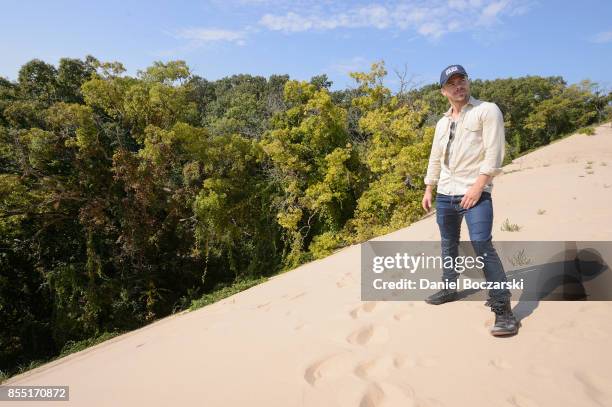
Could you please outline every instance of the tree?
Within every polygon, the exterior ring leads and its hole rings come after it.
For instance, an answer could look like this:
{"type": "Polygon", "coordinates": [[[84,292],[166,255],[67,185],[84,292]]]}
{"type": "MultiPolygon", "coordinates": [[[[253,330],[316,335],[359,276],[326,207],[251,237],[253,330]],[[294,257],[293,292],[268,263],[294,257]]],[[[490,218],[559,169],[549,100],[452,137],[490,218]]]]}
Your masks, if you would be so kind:
{"type": "Polygon", "coordinates": [[[346,111],[334,105],[327,89],[318,89],[315,85],[304,82],[290,81],[285,84],[284,99],[288,109],[275,115],[272,121],[272,130],[265,135],[261,145],[270,161],[269,173],[270,181],[279,189],[276,203],[278,224],[285,229],[285,239],[289,251],[285,263],[288,267],[298,264],[306,258],[305,251],[314,235],[328,231],[339,231],[351,213],[355,203],[355,198],[352,192],[352,180],[356,159],[352,146],[348,141],[348,135],[346,127],[346,111]]]}
{"type": "Polygon", "coordinates": [[[420,217],[419,201],[423,186],[423,178],[426,171],[429,152],[433,136],[433,129],[424,126],[428,111],[428,107],[424,102],[417,100],[406,104],[398,95],[392,96],[390,90],[384,86],[383,81],[387,73],[383,62],[373,64],[370,73],[352,73],[351,75],[356,81],[362,96],[353,99],[353,104],[360,109],[362,113],[359,123],[360,130],[370,135],[358,148],[360,155],[360,161],[367,165],[367,188],[359,197],[355,214],[346,226],[354,241],[362,241],[374,236],[405,226],[420,217]]]}
{"type": "Polygon", "coordinates": [[[57,99],[58,95],[57,71],[54,66],[37,59],[34,59],[22,66],[18,74],[18,81],[20,93],[23,98],[34,100],[48,106],[57,99]]]}

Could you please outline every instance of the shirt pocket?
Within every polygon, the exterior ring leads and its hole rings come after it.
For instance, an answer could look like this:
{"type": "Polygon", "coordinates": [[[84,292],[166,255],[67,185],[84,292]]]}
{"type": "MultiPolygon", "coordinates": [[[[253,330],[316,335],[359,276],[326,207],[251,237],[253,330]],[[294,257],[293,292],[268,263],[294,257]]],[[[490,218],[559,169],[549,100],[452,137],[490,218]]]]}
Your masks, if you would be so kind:
{"type": "Polygon", "coordinates": [[[482,139],[482,123],[476,118],[470,118],[465,120],[463,127],[465,141],[471,145],[476,145],[481,146],[483,142],[482,139]]]}

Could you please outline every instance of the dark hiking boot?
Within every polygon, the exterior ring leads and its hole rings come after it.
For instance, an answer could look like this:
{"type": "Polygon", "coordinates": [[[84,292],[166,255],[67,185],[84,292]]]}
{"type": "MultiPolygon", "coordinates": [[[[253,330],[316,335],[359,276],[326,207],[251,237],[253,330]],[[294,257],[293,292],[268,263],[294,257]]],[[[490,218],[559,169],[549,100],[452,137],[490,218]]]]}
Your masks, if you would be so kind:
{"type": "Polygon", "coordinates": [[[443,289],[426,298],[425,301],[430,304],[439,305],[448,302],[455,301],[457,298],[457,294],[456,290],[443,289]]]}
{"type": "Polygon", "coordinates": [[[491,303],[491,309],[495,314],[495,321],[494,325],[489,332],[494,336],[506,336],[515,335],[518,331],[520,324],[512,313],[510,301],[508,300],[501,302],[495,302],[491,303]]]}

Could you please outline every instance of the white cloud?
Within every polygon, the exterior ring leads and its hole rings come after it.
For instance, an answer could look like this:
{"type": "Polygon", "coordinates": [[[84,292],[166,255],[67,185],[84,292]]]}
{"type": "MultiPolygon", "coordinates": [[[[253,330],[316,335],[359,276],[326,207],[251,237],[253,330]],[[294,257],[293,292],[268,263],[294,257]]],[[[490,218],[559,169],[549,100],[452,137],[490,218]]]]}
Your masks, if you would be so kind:
{"type": "Polygon", "coordinates": [[[223,43],[228,43],[240,46],[246,45],[247,33],[253,31],[248,27],[241,31],[213,28],[185,28],[172,32],[164,31],[164,33],[179,40],[183,41],[178,47],[171,49],[157,51],[151,54],[158,57],[171,58],[181,57],[185,54],[201,48],[207,45],[223,43]]]}
{"type": "Polygon", "coordinates": [[[612,42],[612,31],[609,31],[605,32],[601,32],[591,38],[591,42],[598,43],[607,43],[612,42]]]}
{"type": "Polygon", "coordinates": [[[189,28],[187,29],[182,29],[177,32],[175,36],[180,39],[186,39],[197,43],[224,42],[231,42],[242,46],[246,37],[245,32],[221,29],[209,28],[189,28]]]}
{"type": "Polygon", "coordinates": [[[502,1],[497,1],[489,4],[483,9],[480,15],[479,23],[483,25],[490,25],[498,21],[498,17],[504,10],[509,4],[509,0],[500,0],[502,1]]]}
{"type": "Polygon", "coordinates": [[[438,38],[443,35],[445,31],[441,25],[435,22],[430,22],[422,24],[418,27],[417,32],[422,35],[426,37],[438,38]]]}
{"type": "Polygon", "coordinates": [[[266,13],[259,21],[260,25],[269,30],[288,33],[331,30],[341,28],[351,29],[356,28],[367,28],[403,30],[411,29],[423,36],[432,39],[436,39],[450,32],[473,30],[501,23],[502,17],[524,14],[528,9],[528,0],[433,0],[426,3],[414,0],[413,1],[391,2],[341,9],[313,12],[317,7],[304,8],[304,13],[297,8],[283,13],[266,13]]]}
{"type": "MultiPolygon", "coordinates": [[[[504,19],[527,12],[534,0],[374,0],[370,4],[354,5],[350,2],[337,2],[325,0],[210,0],[222,4],[251,8],[261,16],[256,24],[244,26],[239,30],[209,27],[184,28],[168,34],[183,42],[176,50],[161,51],[162,54],[174,55],[181,54],[213,44],[228,44],[244,46],[249,38],[263,30],[290,33],[366,28],[390,31],[395,36],[404,31],[412,31],[415,35],[436,41],[449,33],[471,31],[477,34],[484,28],[489,30],[493,26],[502,23],[504,19]]],[[[606,42],[611,41],[609,32],[599,34],[592,42],[606,42]]],[[[345,30],[342,35],[348,35],[345,30]]]]}
{"type": "Polygon", "coordinates": [[[306,31],[314,27],[313,21],[308,18],[302,17],[295,13],[290,12],[283,16],[277,16],[270,14],[264,15],[260,20],[260,24],[271,30],[280,31],[293,32],[306,31]]]}
{"type": "Polygon", "coordinates": [[[387,28],[392,22],[391,18],[390,13],[384,6],[376,5],[371,5],[357,10],[357,14],[359,18],[358,25],[371,26],[381,29],[387,28]]]}
{"type": "Polygon", "coordinates": [[[311,30],[332,30],[338,28],[347,28],[374,27],[380,29],[385,29],[391,25],[392,19],[387,8],[379,5],[372,5],[350,10],[346,12],[325,17],[318,15],[311,15],[303,16],[293,12],[288,12],[284,15],[265,14],[258,22],[265,27],[274,31],[295,32],[299,32],[311,30]]]}

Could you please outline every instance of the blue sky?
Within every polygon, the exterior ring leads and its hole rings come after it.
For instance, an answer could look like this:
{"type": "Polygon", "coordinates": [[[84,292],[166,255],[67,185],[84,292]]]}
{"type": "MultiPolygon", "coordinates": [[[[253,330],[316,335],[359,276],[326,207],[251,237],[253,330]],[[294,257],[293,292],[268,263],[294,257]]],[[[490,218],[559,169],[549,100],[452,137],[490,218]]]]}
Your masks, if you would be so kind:
{"type": "Polygon", "coordinates": [[[131,75],[158,60],[184,59],[194,73],[211,80],[238,73],[247,73],[266,76],[285,73],[296,79],[306,80],[317,74],[327,73],[337,89],[352,85],[348,71],[367,70],[373,61],[384,60],[389,72],[387,84],[394,88],[397,84],[396,71],[405,71],[415,84],[424,84],[436,81],[442,68],[457,63],[464,65],[472,78],[490,79],[531,75],[562,75],[570,84],[588,78],[612,90],[612,1],[457,0],[355,1],[258,0],[162,1],[107,0],[103,2],[4,0],[2,6],[0,76],[15,80],[21,65],[36,57],[56,65],[61,57],[84,58],[88,53],[103,61],[121,61],[131,75]]]}

